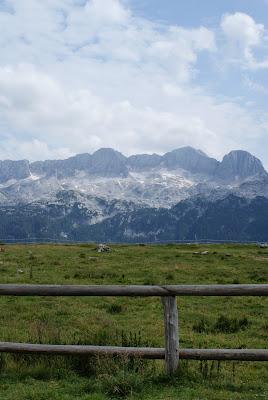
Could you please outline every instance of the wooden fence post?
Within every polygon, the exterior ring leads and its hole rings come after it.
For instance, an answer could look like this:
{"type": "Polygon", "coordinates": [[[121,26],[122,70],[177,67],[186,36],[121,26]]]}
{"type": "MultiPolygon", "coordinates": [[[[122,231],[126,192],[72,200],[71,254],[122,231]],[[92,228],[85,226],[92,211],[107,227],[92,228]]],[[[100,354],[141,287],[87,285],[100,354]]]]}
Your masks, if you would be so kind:
{"type": "Polygon", "coordinates": [[[166,371],[168,375],[173,375],[176,371],[178,367],[179,357],[179,337],[178,314],[177,307],[176,296],[165,296],[167,297],[162,297],[162,301],[164,309],[164,318],[165,340],[165,355],[166,371]]]}

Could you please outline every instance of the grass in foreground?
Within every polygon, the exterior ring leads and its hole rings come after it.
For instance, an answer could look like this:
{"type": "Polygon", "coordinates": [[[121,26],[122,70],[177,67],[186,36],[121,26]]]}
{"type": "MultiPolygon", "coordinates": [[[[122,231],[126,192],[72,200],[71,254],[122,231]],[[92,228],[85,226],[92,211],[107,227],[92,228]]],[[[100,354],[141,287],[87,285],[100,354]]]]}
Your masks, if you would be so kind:
{"type": "MultiPolygon", "coordinates": [[[[149,361],[109,359],[102,360],[91,358],[0,355],[0,400],[75,399],[79,400],[120,398],[143,399],[268,399],[268,363],[228,362],[181,362],[177,377],[168,380],[163,373],[163,361],[149,361]]],[[[111,253],[95,253],[92,245],[47,245],[33,246],[6,246],[6,251],[0,254],[0,283],[110,284],[207,284],[268,283],[268,250],[254,246],[224,245],[159,245],[133,246],[121,245],[113,246],[111,253]],[[207,249],[210,254],[204,255],[193,254],[207,249]]],[[[130,346],[164,346],[162,307],[159,298],[116,298],[98,297],[94,298],[0,297],[0,341],[43,343],[119,345],[130,346]]],[[[227,348],[267,348],[268,325],[267,320],[267,297],[179,297],[180,347],[227,348]]]]}

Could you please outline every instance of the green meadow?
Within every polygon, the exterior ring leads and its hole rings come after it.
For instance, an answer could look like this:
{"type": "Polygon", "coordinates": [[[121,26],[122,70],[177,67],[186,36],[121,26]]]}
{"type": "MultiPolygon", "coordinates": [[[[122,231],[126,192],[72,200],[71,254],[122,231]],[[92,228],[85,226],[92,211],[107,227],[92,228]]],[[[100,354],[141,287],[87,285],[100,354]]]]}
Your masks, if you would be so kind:
{"type": "MultiPolygon", "coordinates": [[[[248,362],[182,361],[175,377],[169,378],[164,375],[164,361],[136,360],[117,358],[74,357],[0,354],[0,400],[103,400],[116,398],[130,399],[167,400],[264,399],[268,399],[268,363],[248,362]]],[[[268,250],[252,245],[185,245],[168,244],[164,245],[113,245],[110,253],[97,253],[92,245],[5,245],[5,252],[0,253],[0,283],[65,284],[140,284],[144,285],[165,284],[237,284],[250,283],[255,284],[268,283],[268,250]],[[193,254],[200,251],[209,251],[206,255],[193,254]]],[[[1,296],[0,301],[0,341],[63,344],[84,344],[164,347],[164,332],[161,302],[159,298],[95,297],[8,297],[1,296]]],[[[268,348],[268,297],[178,297],[180,332],[180,347],[188,348],[268,348]]]]}

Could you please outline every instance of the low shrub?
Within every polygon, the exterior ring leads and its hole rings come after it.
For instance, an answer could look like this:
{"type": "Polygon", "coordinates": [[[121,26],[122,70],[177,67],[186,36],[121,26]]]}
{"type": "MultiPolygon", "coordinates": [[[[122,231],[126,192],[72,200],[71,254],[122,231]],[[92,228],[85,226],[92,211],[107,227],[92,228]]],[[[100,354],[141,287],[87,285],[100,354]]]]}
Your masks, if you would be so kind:
{"type": "Polygon", "coordinates": [[[241,331],[239,330],[244,330],[248,327],[249,323],[248,318],[244,317],[240,319],[234,318],[230,318],[223,315],[220,315],[217,319],[213,324],[203,318],[194,324],[192,328],[193,331],[199,333],[235,333],[241,331]]]}
{"type": "Polygon", "coordinates": [[[167,282],[168,281],[173,281],[175,279],[174,274],[170,273],[168,273],[165,278],[167,282]]]}
{"type": "Polygon", "coordinates": [[[216,332],[229,333],[235,333],[240,331],[246,329],[249,323],[247,318],[238,319],[236,318],[229,318],[225,316],[221,315],[217,320],[214,326],[214,331],[216,332]]]}
{"type": "Polygon", "coordinates": [[[107,308],[107,312],[111,314],[117,314],[121,313],[123,309],[121,305],[114,303],[110,305],[107,308]]]}
{"type": "Polygon", "coordinates": [[[5,358],[3,354],[0,354],[0,373],[4,370],[5,366],[5,358]]]}
{"type": "Polygon", "coordinates": [[[209,332],[210,328],[208,322],[203,317],[201,320],[194,324],[192,328],[194,332],[200,333],[204,333],[209,332]]]}

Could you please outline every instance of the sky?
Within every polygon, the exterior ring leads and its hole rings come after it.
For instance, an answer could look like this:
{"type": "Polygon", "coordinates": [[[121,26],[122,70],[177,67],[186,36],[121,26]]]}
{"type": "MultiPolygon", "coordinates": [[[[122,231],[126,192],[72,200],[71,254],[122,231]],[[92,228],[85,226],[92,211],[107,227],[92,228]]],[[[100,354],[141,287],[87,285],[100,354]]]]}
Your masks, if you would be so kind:
{"type": "Polygon", "coordinates": [[[139,0],[0,0],[0,159],[22,159],[37,160],[63,158],[79,153],[92,152],[102,147],[111,147],[127,155],[141,153],[163,153],[184,146],[195,147],[218,159],[231,150],[244,149],[259,157],[268,168],[268,0],[189,0],[185,1],[139,0]]]}

